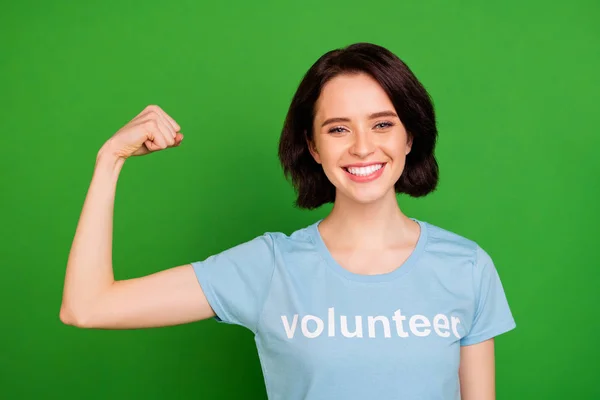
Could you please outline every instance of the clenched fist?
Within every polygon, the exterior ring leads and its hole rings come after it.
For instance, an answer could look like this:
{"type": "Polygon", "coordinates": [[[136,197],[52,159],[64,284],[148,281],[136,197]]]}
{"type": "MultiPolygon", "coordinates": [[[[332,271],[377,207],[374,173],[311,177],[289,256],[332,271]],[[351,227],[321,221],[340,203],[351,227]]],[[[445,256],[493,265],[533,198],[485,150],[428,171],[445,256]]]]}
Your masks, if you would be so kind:
{"type": "Polygon", "coordinates": [[[179,132],[181,128],[172,118],[157,105],[149,105],[139,114],[114,134],[103,146],[103,150],[106,150],[122,159],[126,159],[131,156],[139,156],[171,147],[178,147],[183,139],[183,135],[179,132]]]}

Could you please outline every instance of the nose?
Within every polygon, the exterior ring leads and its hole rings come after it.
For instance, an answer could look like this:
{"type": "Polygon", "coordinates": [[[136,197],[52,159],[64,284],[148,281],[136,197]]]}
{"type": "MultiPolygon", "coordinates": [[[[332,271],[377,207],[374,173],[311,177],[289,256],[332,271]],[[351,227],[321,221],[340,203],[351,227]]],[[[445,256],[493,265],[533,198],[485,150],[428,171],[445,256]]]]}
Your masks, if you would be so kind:
{"type": "Polygon", "coordinates": [[[371,132],[367,131],[357,131],[354,136],[354,140],[350,148],[351,154],[360,158],[366,158],[374,152],[374,144],[371,132]]]}

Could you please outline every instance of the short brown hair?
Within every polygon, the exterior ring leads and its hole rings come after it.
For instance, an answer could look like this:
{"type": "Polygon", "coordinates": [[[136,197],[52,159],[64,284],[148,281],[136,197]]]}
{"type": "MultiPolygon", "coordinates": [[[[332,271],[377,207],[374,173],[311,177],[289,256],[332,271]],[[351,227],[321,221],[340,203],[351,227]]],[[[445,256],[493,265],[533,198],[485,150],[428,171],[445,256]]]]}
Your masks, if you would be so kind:
{"type": "Polygon", "coordinates": [[[407,132],[412,139],[412,148],[406,159],[405,169],[394,187],[397,193],[405,193],[413,197],[423,197],[436,189],[439,174],[438,165],[434,155],[437,132],[433,103],[428,93],[406,64],[394,54],[385,48],[371,43],[356,43],[343,48],[327,52],[314,63],[304,76],[292,100],[285,120],[280,139],[278,155],[286,178],[290,178],[297,193],[296,206],[306,209],[313,209],[335,201],[335,187],[327,178],[322,168],[314,159],[310,153],[307,141],[313,141],[313,123],[315,112],[315,106],[324,84],[339,74],[366,73],[375,79],[387,94],[407,132]]]}

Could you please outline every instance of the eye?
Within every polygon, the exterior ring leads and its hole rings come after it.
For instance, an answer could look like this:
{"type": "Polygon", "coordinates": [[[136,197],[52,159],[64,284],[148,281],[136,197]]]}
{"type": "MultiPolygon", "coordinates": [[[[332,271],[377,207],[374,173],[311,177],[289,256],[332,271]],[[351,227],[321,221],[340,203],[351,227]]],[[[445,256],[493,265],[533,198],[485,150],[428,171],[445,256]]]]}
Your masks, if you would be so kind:
{"type": "Polygon", "coordinates": [[[342,127],[334,127],[330,129],[329,128],[328,133],[334,133],[332,134],[340,133],[344,133],[342,132],[346,129],[342,127]]]}
{"type": "Polygon", "coordinates": [[[375,125],[375,128],[380,129],[385,129],[393,126],[395,125],[391,122],[385,121],[386,122],[381,122],[375,125]]]}

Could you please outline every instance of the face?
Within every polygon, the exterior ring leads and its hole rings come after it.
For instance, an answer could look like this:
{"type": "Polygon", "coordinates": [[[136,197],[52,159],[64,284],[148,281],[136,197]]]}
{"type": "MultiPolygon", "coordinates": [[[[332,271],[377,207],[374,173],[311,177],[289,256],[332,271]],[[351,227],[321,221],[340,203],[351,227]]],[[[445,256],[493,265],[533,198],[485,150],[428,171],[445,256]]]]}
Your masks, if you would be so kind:
{"type": "Polygon", "coordinates": [[[390,100],[385,92],[375,80],[366,74],[355,74],[351,75],[339,75],[326,83],[317,102],[315,118],[313,124],[313,141],[308,145],[316,162],[321,164],[327,177],[336,188],[336,201],[341,198],[347,199],[360,203],[370,203],[386,197],[395,197],[394,185],[401,175],[404,168],[406,156],[410,151],[412,143],[390,100]]]}

